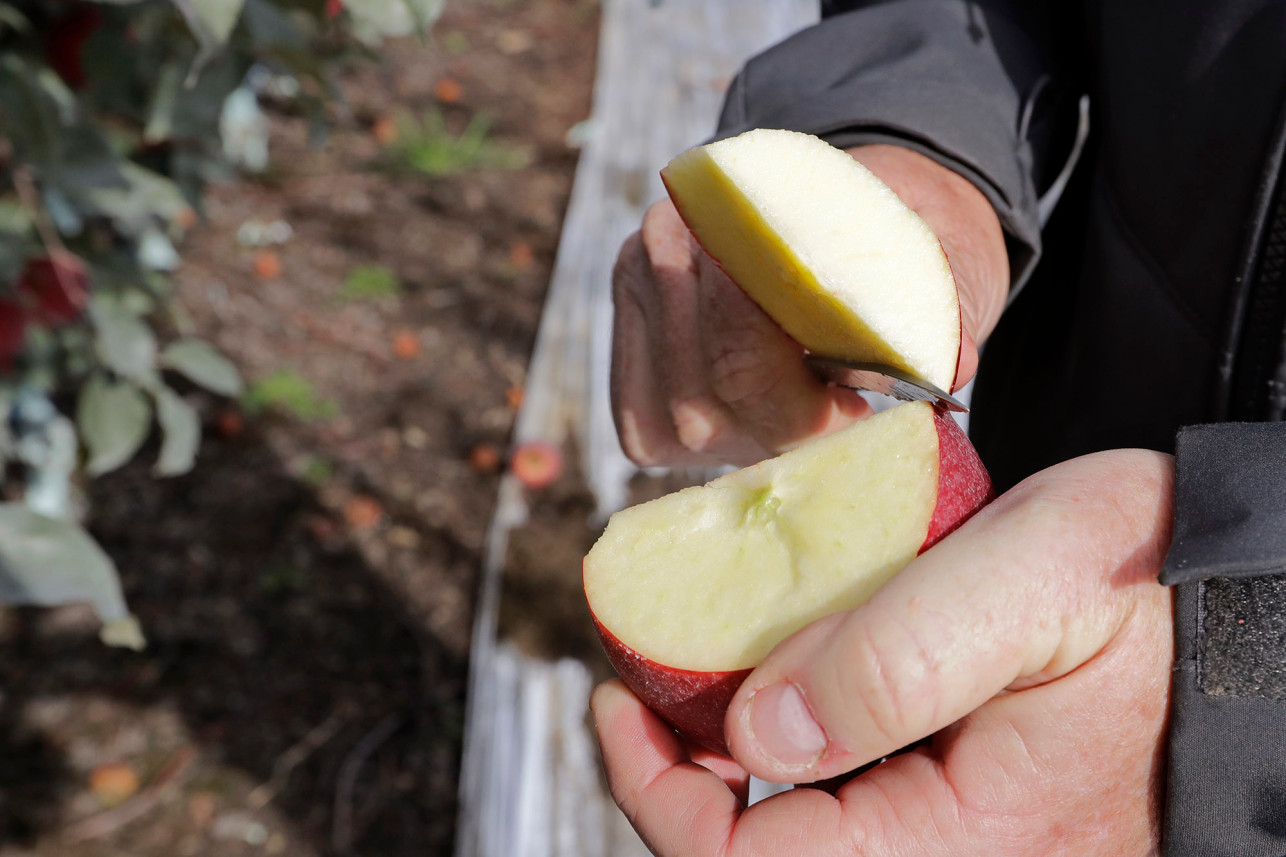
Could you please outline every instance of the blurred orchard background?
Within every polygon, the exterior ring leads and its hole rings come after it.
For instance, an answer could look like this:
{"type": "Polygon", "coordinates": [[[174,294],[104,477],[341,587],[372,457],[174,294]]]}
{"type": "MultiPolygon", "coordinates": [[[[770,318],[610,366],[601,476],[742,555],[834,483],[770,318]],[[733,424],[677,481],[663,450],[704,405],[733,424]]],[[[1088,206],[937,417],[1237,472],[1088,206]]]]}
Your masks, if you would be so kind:
{"type": "MultiPolygon", "coordinates": [[[[437,854],[453,849],[472,612],[486,531],[511,454],[512,432],[590,103],[600,6],[589,0],[325,0],[0,0],[0,687],[0,856],[437,854]]],[[[543,568],[578,568],[594,503],[567,467],[537,493],[543,526],[509,545],[510,561],[530,568],[524,602],[576,630],[568,647],[590,646],[576,596],[541,585],[543,568]]]]}

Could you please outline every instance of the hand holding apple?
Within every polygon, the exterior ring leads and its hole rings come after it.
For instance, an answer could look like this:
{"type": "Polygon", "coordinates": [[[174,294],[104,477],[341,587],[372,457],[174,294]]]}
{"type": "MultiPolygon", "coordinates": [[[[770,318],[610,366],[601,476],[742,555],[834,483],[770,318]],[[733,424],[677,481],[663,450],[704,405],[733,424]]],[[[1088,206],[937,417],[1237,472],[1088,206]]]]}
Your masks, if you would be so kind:
{"type": "Polygon", "coordinates": [[[992,498],[991,482],[974,449],[954,420],[920,401],[900,406],[764,462],[615,514],[584,562],[584,588],[597,631],[616,670],[643,700],[684,735],[716,751],[725,752],[724,717],[730,699],[748,673],[786,636],[820,617],[858,606],[912,559],[961,524],[992,498]]]}
{"type": "Polygon", "coordinates": [[[678,737],[618,682],[601,686],[592,701],[613,796],[658,855],[851,854],[998,855],[1061,854],[1095,857],[1156,853],[1165,724],[1172,650],[1170,593],[1154,580],[1169,542],[1172,463],[1166,455],[1123,449],[1066,462],[1032,477],[991,504],[936,548],[921,555],[856,610],[822,619],[782,642],[748,678],[733,700],[726,722],[734,763],[694,748],[678,737]],[[843,785],[835,796],[816,789],[797,789],[745,808],[747,774],[782,782],[810,782],[836,776],[930,735],[931,743],[896,757],[843,785]]]}
{"type": "MultiPolygon", "coordinates": [[[[803,347],[742,292],[699,246],[668,199],[651,208],[640,230],[623,246],[614,274],[615,321],[612,378],[614,412],[623,447],[640,464],[749,463],[778,453],[870,414],[864,402],[852,392],[825,386],[800,365],[803,347]]],[[[959,297],[958,384],[972,376],[978,359],[974,345],[989,333],[1000,313],[1008,285],[1007,257],[998,221],[985,197],[967,180],[909,149],[880,145],[850,150],[897,193],[935,231],[951,264],[959,297]]],[[[682,181],[672,173],[668,179],[676,189],[682,181]]]]}

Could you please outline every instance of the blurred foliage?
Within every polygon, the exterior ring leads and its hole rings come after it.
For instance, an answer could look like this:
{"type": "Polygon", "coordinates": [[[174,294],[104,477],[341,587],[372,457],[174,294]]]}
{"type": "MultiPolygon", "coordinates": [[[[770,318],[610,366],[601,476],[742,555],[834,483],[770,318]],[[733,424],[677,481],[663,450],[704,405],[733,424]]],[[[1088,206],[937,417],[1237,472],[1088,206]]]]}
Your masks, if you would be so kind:
{"type": "Polygon", "coordinates": [[[519,169],[528,165],[531,157],[522,150],[495,140],[489,136],[489,119],[477,114],[461,132],[455,133],[450,130],[443,115],[437,111],[427,111],[420,120],[406,114],[398,119],[396,137],[388,147],[389,165],[395,169],[406,169],[432,176],[447,176],[478,168],[519,169]]]}
{"type": "Polygon", "coordinates": [[[341,287],[339,295],[343,300],[371,300],[396,296],[400,290],[400,283],[395,273],[385,265],[361,265],[350,270],[341,287]]]}
{"type": "MultiPolygon", "coordinates": [[[[309,118],[317,140],[324,136],[328,106],[339,97],[332,70],[351,57],[369,55],[382,38],[422,32],[439,16],[442,0],[0,0],[0,456],[9,502],[0,503],[0,602],[46,604],[89,600],[103,619],[105,641],[141,646],[143,637],[124,606],[114,565],[77,523],[83,511],[76,487],[83,479],[108,472],[131,460],[155,432],[160,442],[154,472],[164,477],[189,471],[199,448],[202,420],[175,380],[224,396],[242,395],[242,383],[234,366],[207,343],[181,335],[172,312],[170,273],[180,265],[181,239],[199,220],[201,188],[207,183],[268,166],[267,122],[259,104],[269,99],[309,118]]],[[[257,407],[276,406],[304,419],[326,416],[335,410],[297,376],[280,372],[253,385],[244,397],[257,407]]]]}
{"type": "Polygon", "coordinates": [[[251,384],[243,398],[243,406],[249,414],[258,414],[267,409],[274,409],[301,420],[309,420],[333,418],[339,414],[339,407],[332,401],[319,397],[310,381],[298,374],[289,370],[282,369],[270,373],[251,384]]]}

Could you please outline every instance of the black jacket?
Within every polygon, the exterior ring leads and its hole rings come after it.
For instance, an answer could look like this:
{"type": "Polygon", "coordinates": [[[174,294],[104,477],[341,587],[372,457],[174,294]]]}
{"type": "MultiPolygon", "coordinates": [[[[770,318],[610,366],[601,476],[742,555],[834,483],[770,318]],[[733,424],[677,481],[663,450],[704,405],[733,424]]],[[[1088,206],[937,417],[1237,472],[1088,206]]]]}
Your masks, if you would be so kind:
{"type": "Polygon", "coordinates": [[[1168,857],[1279,857],[1286,854],[1286,575],[1286,423],[1286,392],[1286,186],[1281,171],[1286,138],[1286,0],[1089,0],[1079,3],[971,0],[822,1],[824,20],[750,61],[732,85],[720,120],[720,137],[763,126],[816,133],[838,146],[887,141],[913,147],[969,177],[990,198],[1006,230],[1015,282],[1011,304],[984,351],[974,396],[973,437],[1001,489],[1056,461],[1105,448],[1148,447],[1177,453],[1176,538],[1162,580],[1179,585],[1165,836],[1168,857]],[[1076,139],[1081,95],[1089,95],[1089,140],[1048,223],[1042,201],[1066,164],[1076,139]]]}

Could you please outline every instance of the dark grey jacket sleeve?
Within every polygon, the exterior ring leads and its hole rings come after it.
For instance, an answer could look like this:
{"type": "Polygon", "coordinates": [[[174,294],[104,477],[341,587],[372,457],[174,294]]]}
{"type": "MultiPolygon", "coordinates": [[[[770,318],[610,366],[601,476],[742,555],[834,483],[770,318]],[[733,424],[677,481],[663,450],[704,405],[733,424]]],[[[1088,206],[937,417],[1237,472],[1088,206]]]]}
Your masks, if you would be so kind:
{"type": "Polygon", "coordinates": [[[1044,4],[1028,0],[1017,10],[1017,4],[968,0],[905,0],[879,3],[823,3],[825,19],[752,59],[731,85],[719,124],[719,136],[727,137],[755,128],[783,128],[815,134],[840,147],[876,142],[894,142],[918,150],[969,178],[992,202],[1006,231],[1015,283],[1023,282],[1039,254],[1038,186],[1051,151],[1058,149],[1051,130],[1060,126],[1048,114],[1067,109],[1058,97],[1046,20],[1033,11],[1044,4]]]}
{"type": "Polygon", "coordinates": [[[1176,657],[1172,690],[1167,796],[1164,820],[1164,853],[1169,857],[1278,857],[1286,853],[1286,457],[1286,422],[1192,426],[1180,431],[1176,451],[1175,534],[1160,580],[1177,587],[1175,619],[1176,657]]]}

